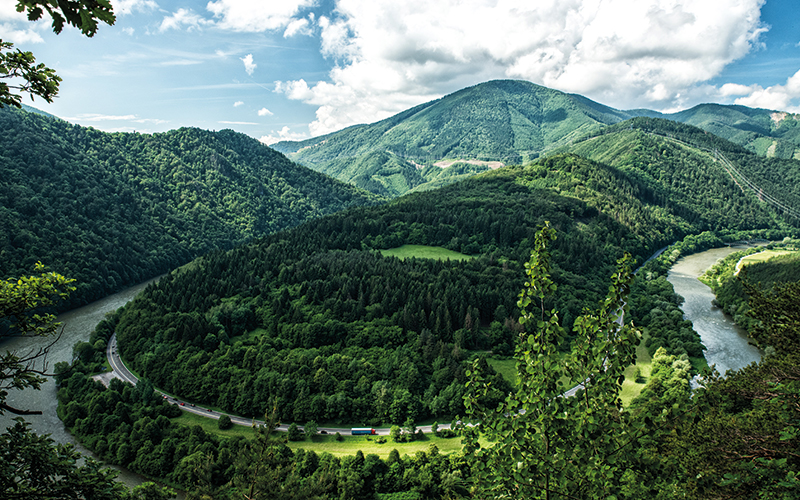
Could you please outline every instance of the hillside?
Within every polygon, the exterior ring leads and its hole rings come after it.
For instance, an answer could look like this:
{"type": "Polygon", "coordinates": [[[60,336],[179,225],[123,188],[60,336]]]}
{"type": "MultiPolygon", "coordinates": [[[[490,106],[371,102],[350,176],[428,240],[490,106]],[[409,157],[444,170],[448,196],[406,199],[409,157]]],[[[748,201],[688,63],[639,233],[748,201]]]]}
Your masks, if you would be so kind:
{"type": "Polygon", "coordinates": [[[704,213],[704,224],[710,224],[712,230],[730,229],[740,224],[742,218],[751,218],[746,224],[754,224],[757,217],[770,216],[775,227],[785,224],[797,225],[797,219],[772,210],[752,192],[735,183],[713,152],[717,151],[753,184],[763,189],[762,195],[768,195],[794,209],[800,209],[800,161],[761,157],[735,144],[706,133],[695,127],[657,118],[636,118],[604,129],[560,150],[567,151],[619,168],[652,188],[659,203],[667,206],[694,225],[693,233],[701,230],[693,218],[704,213]]]}
{"type": "Polygon", "coordinates": [[[526,82],[503,80],[483,83],[418,106],[376,123],[350,127],[338,132],[299,142],[279,142],[272,146],[302,164],[372,192],[387,196],[399,196],[408,191],[433,189],[495,166],[488,163],[525,164],[594,130],[638,116],[663,118],[696,126],[742,146],[762,156],[792,158],[800,148],[800,132],[798,116],[769,110],[711,104],[700,105],[678,113],[664,114],[650,110],[619,111],[578,95],[568,94],[526,82]],[[462,169],[453,173],[454,166],[462,169]]]}
{"type": "MultiPolygon", "coordinates": [[[[651,252],[688,234],[715,229],[730,231],[775,228],[796,230],[797,221],[787,220],[737,188],[733,180],[717,174],[713,163],[680,157],[667,139],[641,133],[636,146],[644,159],[661,155],[662,180],[637,167],[619,168],[568,154],[549,157],[527,166],[513,166],[482,174],[434,191],[407,195],[381,207],[350,209],[226,252],[211,254],[166,277],[133,302],[119,318],[117,329],[122,357],[157,386],[188,399],[244,415],[260,415],[269,399],[277,396],[281,420],[361,421],[370,424],[452,416],[461,410],[465,353],[473,349],[509,353],[516,331],[516,299],[534,232],[547,219],[559,232],[553,248],[554,278],[560,288],[553,302],[566,328],[585,307],[595,305],[605,292],[616,259],[628,250],[641,263],[651,252]],[[439,246],[476,257],[457,262],[388,258],[375,251],[406,244],[439,246]],[[698,179],[687,178],[682,168],[692,162],[698,179]],[[663,179],[675,179],[673,191],[667,191],[663,179]],[[704,179],[716,179],[715,183],[693,184],[704,179]]],[[[651,339],[652,347],[665,346],[673,353],[701,356],[702,347],[691,329],[673,325],[682,315],[659,318],[664,338],[651,339]]],[[[637,288],[654,295],[671,289],[660,284],[651,291],[644,283],[637,288]]],[[[660,316],[674,300],[669,292],[665,304],[658,305],[660,316]]],[[[643,317],[651,309],[635,301],[643,317]]],[[[702,137],[705,133],[687,125],[686,130],[702,137]]],[[[617,135],[610,133],[599,137],[611,140],[617,135]]]]}
{"type": "Polygon", "coordinates": [[[379,198],[297,165],[252,138],[230,131],[211,132],[187,128],[154,135],[115,133],[111,134],[70,124],[59,119],[7,108],[0,109],[0,277],[28,274],[36,261],[41,261],[51,269],[77,280],[79,289],[71,297],[71,306],[84,304],[127,286],[170,270],[210,250],[233,247],[252,238],[297,225],[302,222],[349,206],[376,203],[379,198]]]}
{"type": "Polygon", "coordinates": [[[624,113],[575,95],[571,95],[522,81],[492,81],[453,93],[445,97],[413,108],[387,119],[368,125],[354,126],[335,133],[305,141],[278,143],[272,146],[302,164],[373,192],[396,196],[446,175],[441,167],[431,168],[437,161],[446,159],[459,160],[498,161],[507,164],[527,163],[545,152],[606,124],[618,122],[630,117],[624,113]]]}

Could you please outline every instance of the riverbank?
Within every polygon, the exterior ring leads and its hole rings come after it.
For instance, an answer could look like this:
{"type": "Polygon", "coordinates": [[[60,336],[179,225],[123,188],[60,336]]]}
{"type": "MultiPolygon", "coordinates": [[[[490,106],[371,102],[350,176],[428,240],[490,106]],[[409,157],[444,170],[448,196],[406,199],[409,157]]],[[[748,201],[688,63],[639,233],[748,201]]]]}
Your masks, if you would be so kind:
{"type": "Polygon", "coordinates": [[[680,258],[671,268],[667,277],[677,294],[684,298],[684,302],[681,308],[684,312],[684,317],[692,322],[694,328],[700,335],[701,341],[706,348],[705,356],[709,366],[715,366],[719,373],[724,374],[729,370],[738,370],[750,364],[761,360],[761,352],[754,346],[744,330],[739,327],[730,317],[712,303],[715,297],[712,289],[698,280],[706,270],[728,255],[742,248],[723,247],[709,250],[680,258]]]}

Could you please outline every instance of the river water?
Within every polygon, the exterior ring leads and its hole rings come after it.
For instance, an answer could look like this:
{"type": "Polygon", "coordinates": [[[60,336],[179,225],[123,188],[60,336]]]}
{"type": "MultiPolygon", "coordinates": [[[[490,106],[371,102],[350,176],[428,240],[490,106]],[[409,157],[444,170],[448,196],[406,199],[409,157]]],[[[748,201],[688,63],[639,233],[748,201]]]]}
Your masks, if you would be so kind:
{"type": "Polygon", "coordinates": [[[715,365],[718,372],[723,375],[729,370],[737,370],[761,359],[761,353],[757,348],[749,343],[749,337],[719,308],[712,305],[714,295],[711,289],[697,279],[701,275],[718,261],[741,248],[724,247],[710,250],[685,257],[678,260],[669,271],[668,280],[673,286],[676,292],[685,299],[682,309],[686,319],[692,321],[694,328],[700,335],[702,344],[706,347],[705,356],[710,366],[715,365]]]}
{"type": "MultiPolygon", "coordinates": [[[[106,314],[124,305],[154,280],[150,280],[85,306],[60,314],[57,319],[65,326],[61,339],[52,347],[48,356],[48,367],[51,373],[56,362],[72,360],[72,348],[75,343],[88,340],[93,329],[106,314]]],[[[48,379],[39,390],[9,391],[8,404],[16,408],[43,411],[42,415],[24,416],[25,420],[31,423],[31,429],[39,434],[50,434],[55,441],[61,443],[73,443],[83,454],[92,454],[80,445],[68,432],[56,414],[57,402],[56,387],[53,379],[48,379]]],[[[46,346],[53,338],[17,337],[0,343],[0,351],[15,350],[24,352],[46,346]]],[[[116,469],[120,471],[119,479],[131,487],[142,483],[145,479],[140,476],[123,469],[116,469]]],[[[13,424],[14,415],[7,412],[0,416],[0,429],[4,430],[13,424]]]]}
{"type": "MultiPolygon", "coordinates": [[[[669,272],[668,278],[677,293],[684,297],[685,301],[682,307],[686,318],[692,321],[706,348],[706,355],[709,365],[715,364],[719,372],[724,374],[729,369],[735,370],[761,359],[760,351],[748,343],[748,337],[718,308],[712,306],[713,294],[710,288],[698,281],[697,277],[719,260],[737,249],[719,248],[681,258],[669,272]]],[[[58,320],[64,324],[63,338],[51,349],[48,359],[51,368],[59,361],[71,361],[73,345],[79,341],[86,341],[97,323],[104,318],[105,314],[121,307],[147,286],[148,281],[83,307],[59,315],[58,320]]],[[[26,416],[34,431],[41,434],[49,433],[56,442],[75,444],[83,453],[90,454],[66,430],[56,413],[57,403],[55,382],[48,380],[40,390],[11,391],[7,402],[17,408],[43,410],[43,415],[26,416]]],[[[29,350],[45,346],[48,339],[34,338],[14,338],[0,344],[2,350],[29,350]]],[[[120,469],[120,480],[132,487],[142,483],[145,479],[128,471],[120,469]]],[[[0,415],[0,430],[13,424],[13,414],[0,415]]]]}

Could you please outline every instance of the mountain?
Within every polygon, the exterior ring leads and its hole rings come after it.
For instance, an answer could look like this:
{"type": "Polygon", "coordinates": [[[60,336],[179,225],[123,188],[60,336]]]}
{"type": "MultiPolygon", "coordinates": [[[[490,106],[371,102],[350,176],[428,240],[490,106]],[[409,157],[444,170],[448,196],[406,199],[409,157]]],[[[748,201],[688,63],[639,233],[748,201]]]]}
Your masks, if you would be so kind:
{"type": "MultiPolygon", "coordinates": [[[[615,160],[623,150],[631,154],[615,166],[571,153],[554,154],[525,166],[516,165],[483,173],[433,191],[412,193],[377,207],[358,207],[329,215],[228,251],[211,253],[172,273],[138,297],[119,315],[115,328],[123,358],[157,386],[185,398],[242,415],[259,415],[275,397],[280,420],[300,422],[311,420],[381,423],[448,417],[461,412],[466,350],[508,353],[518,331],[516,301],[537,227],[548,220],[559,233],[552,247],[553,277],[559,292],[544,305],[560,311],[559,319],[568,330],[581,311],[596,304],[607,290],[607,278],[624,252],[630,252],[639,263],[659,248],[689,235],[715,230],[731,239],[740,239],[739,231],[759,230],[763,238],[797,234],[800,221],[782,214],[738,186],[705,148],[712,146],[743,163],[750,157],[762,160],[740,147],[694,127],[656,118],[642,118],[605,128],[580,143],[588,151],[615,160]],[[472,257],[454,261],[384,256],[383,251],[411,244],[443,247],[472,257]]],[[[630,304],[636,323],[648,326],[650,349],[665,347],[673,355],[703,356],[698,337],[684,323],[670,286],[658,273],[648,273],[647,283],[638,282],[630,304]]],[[[788,176],[796,161],[777,163],[775,175],[788,176]]],[[[800,183],[788,186],[781,196],[799,196],[800,183]]]]}
{"type": "Polygon", "coordinates": [[[354,205],[373,204],[380,198],[300,166],[248,136],[226,130],[214,133],[189,127],[160,134],[108,133],[69,124],[62,120],[5,107],[0,110],[0,277],[28,274],[38,260],[61,274],[77,279],[78,289],[71,298],[70,306],[87,303],[119,289],[170,270],[210,250],[231,248],[252,238],[297,225],[304,221],[354,205]]]}
{"type": "Polygon", "coordinates": [[[799,115],[740,106],[702,105],[678,113],[664,114],[650,110],[619,111],[576,94],[568,94],[523,81],[502,80],[483,83],[418,106],[373,124],[352,126],[341,131],[298,142],[280,142],[271,146],[304,165],[375,193],[387,196],[398,196],[410,191],[431,189],[501,165],[527,163],[542,155],[603,127],[636,117],[660,117],[697,126],[743,146],[763,156],[790,158],[800,151],[800,131],[797,127],[799,115]]]}
{"type": "MultiPolygon", "coordinates": [[[[701,104],[690,109],[675,113],[661,115],[661,117],[695,126],[742,146],[762,156],[800,159],[800,115],[758,108],[756,109],[738,105],[701,104]]],[[[660,114],[654,112],[652,117],[660,114]]]]}
{"type": "Polygon", "coordinates": [[[354,126],[332,134],[300,142],[281,142],[271,146],[302,164],[373,192],[389,196],[396,196],[415,189],[430,188],[425,185],[445,176],[455,180],[464,176],[445,173],[449,168],[472,169],[473,173],[503,164],[527,163],[541,154],[602,126],[629,118],[627,114],[591,101],[580,96],[566,94],[524,81],[493,81],[462,90],[440,99],[423,104],[371,125],[354,126]]]}

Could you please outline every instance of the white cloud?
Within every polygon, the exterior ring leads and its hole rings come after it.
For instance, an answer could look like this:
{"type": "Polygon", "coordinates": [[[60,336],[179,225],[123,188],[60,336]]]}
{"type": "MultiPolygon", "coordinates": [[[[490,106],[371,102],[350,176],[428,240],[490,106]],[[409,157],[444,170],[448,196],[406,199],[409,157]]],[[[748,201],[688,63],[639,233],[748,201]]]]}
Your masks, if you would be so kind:
{"type": "Polygon", "coordinates": [[[9,21],[15,21],[28,22],[25,14],[16,11],[16,2],[8,1],[0,2],[0,20],[9,21]]]}
{"type": "MultiPolygon", "coordinates": [[[[800,106],[796,104],[800,99],[800,70],[792,76],[788,78],[785,85],[777,85],[764,88],[758,85],[755,85],[747,87],[739,85],[736,93],[731,95],[743,95],[743,97],[737,98],[734,103],[755,108],[764,108],[772,110],[795,112],[800,112],[800,106]]],[[[721,90],[724,92],[726,88],[730,89],[732,84],[727,84],[722,86],[721,90]]]]}
{"type": "Polygon", "coordinates": [[[233,107],[238,107],[243,105],[245,103],[242,101],[236,101],[233,105],[233,107]]]}
{"type": "Polygon", "coordinates": [[[23,29],[19,29],[14,25],[10,23],[0,23],[0,40],[16,44],[29,43],[41,43],[44,41],[40,35],[33,29],[29,28],[23,29]]]}
{"type": "Polygon", "coordinates": [[[135,11],[143,12],[155,10],[159,7],[156,2],[152,0],[112,0],[112,4],[115,15],[125,15],[133,13],[135,11]]]}
{"type": "Polygon", "coordinates": [[[243,125],[258,125],[258,123],[253,122],[233,121],[219,121],[218,123],[224,124],[243,125]]]}
{"type": "Polygon", "coordinates": [[[283,34],[284,38],[289,38],[295,35],[304,35],[309,36],[313,34],[310,27],[314,17],[313,13],[307,18],[296,19],[288,23],[283,34]]]}
{"type": "Polygon", "coordinates": [[[259,140],[263,143],[269,145],[282,141],[300,141],[309,138],[308,134],[295,132],[292,132],[288,126],[284,126],[276,135],[274,131],[269,135],[262,136],[259,140]]]}
{"type": "Polygon", "coordinates": [[[179,30],[185,28],[189,31],[202,28],[202,27],[213,23],[213,21],[208,20],[200,16],[189,9],[179,8],[176,12],[169,16],[164,17],[160,26],[159,27],[159,31],[163,32],[172,29],[177,29],[179,30]]]}
{"type": "Polygon", "coordinates": [[[271,111],[266,108],[262,108],[257,112],[258,116],[272,116],[273,114],[271,111]]]}
{"type": "Polygon", "coordinates": [[[243,61],[247,74],[252,76],[254,71],[257,66],[253,61],[253,57],[252,54],[249,54],[244,57],[239,59],[243,61]]]}
{"type": "Polygon", "coordinates": [[[274,1],[252,0],[218,0],[207,3],[207,10],[213,13],[215,17],[220,18],[218,26],[224,29],[246,32],[258,32],[283,29],[291,24],[298,13],[308,7],[313,6],[316,0],[288,0],[274,1]]]}
{"type": "Polygon", "coordinates": [[[89,122],[121,121],[138,121],[136,115],[107,115],[92,113],[82,114],[73,117],[69,117],[63,118],[68,121],[89,122]]]}
{"type": "Polygon", "coordinates": [[[375,121],[424,101],[495,77],[524,79],[564,91],[579,93],[613,106],[663,109],[679,106],[700,85],[719,74],[726,65],[742,57],[759,44],[759,36],[767,29],[760,23],[760,9],[766,0],[719,0],[712,2],[689,0],[451,0],[408,0],[401,2],[366,0],[338,0],[334,15],[319,18],[321,53],[336,62],[327,80],[310,85],[304,81],[278,82],[276,91],[317,106],[317,120],[310,125],[311,134],[323,134],[352,124],[375,121]]]}
{"type": "Polygon", "coordinates": [[[122,28],[122,31],[130,36],[131,36],[135,33],[135,29],[132,27],[124,27],[126,28],[122,28]]]}

